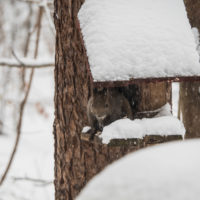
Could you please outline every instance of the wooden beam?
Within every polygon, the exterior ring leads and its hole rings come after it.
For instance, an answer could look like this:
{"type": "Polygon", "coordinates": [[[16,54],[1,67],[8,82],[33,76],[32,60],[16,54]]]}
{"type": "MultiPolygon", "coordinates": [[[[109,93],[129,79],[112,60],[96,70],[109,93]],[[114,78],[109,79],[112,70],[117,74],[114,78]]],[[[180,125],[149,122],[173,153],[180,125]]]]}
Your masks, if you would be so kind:
{"type": "Polygon", "coordinates": [[[185,77],[167,77],[151,78],[147,78],[133,79],[122,81],[109,81],[101,82],[97,81],[96,83],[94,80],[93,84],[94,88],[101,87],[109,88],[110,87],[119,87],[131,85],[133,84],[145,82],[146,83],[166,82],[180,82],[187,81],[189,82],[200,81],[200,76],[187,76],[185,77]]]}
{"type": "Polygon", "coordinates": [[[156,135],[147,135],[143,138],[142,139],[138,138],[120,139],[114,139],[110,140],[109,144],[103,144],[101,138],[99,138],[99,135],[95,135],[94,140],[90,140],[90,134],[84,133],[82,133],[81,136],[81,140],[93,143],[95,143],[107,146],[126,146],[124,147],[130,146],[134,146],[138,148],[140,148],[156,144],[162,143],[179,140],[183,140],[183,139],[182,135],[170,135],[166,136],[156,135]]]}

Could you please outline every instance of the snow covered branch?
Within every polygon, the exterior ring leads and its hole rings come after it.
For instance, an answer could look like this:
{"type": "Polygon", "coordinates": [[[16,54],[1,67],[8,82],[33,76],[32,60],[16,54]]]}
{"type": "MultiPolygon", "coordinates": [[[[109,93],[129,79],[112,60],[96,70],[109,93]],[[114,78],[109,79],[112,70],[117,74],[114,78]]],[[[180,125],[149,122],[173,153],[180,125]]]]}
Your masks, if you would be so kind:
{"type": "Polygon", "coordinates": [[[34,68],[38,68],[53,67],[55,65],[53,60],[49,60],[39,59],[35,60],[37,59],[32,59],[24,58],[19,60],[22,62],[20,62],[15,59],[0,58],[0,66],[5,67],[9,67],[20,68],[24,67],[25,68],[29,68],[33,69],[34,68]]]}

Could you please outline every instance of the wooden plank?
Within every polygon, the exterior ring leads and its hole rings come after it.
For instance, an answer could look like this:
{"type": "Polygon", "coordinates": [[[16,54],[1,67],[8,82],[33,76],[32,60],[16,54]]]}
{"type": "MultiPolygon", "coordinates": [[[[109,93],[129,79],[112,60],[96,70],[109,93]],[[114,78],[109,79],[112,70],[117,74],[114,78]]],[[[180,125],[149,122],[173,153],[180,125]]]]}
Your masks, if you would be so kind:
{"type": "Polygon", "coordinates": [[[108,88],[111,87],[118,87],[127,86],[132,84],[143,83],[141,82],[148,83],[166,82],[177,82],[192,81],[190,82],[196,81],[200,81],[200,76],[187,76],[183,77],[167,77],[151,78],[146,78],[134,79],[118,81],[101,81],[103,82],[96,81],[96,82],[93,80],[94,81],[93,84],[95,88],[100,87],[108,88]]]}
{"type": "MultiPolygon", "coordinates": [[[[149,114],[148,118],[150,118],[156,115],[157,113],[147,112],[150,111],[157,110],[167,103],[171,104],[171,84],[169,84],[166,82],[160,82],[154,83],[152,82],[148,83],[142,82],[137,84],[139,88],[140,94],[140,101],[137,110],[136,117],[141,111],[141,113],[145,112],[149,114]]],[[[145,115],[140,115],[142,116],[138,116],[138,118],[143,118],[147,116],[145,115]]]]}
{"type": "Polygon", "coordinates": [[[183,139],[182,135],[171,135],[167,136],[153,135],[146,135],[144,138],[144,142],[146,147],[147,146],[151,145],[156,144],[167,142],[178,140],[182,140],[183,139]]]}
{"type": "Polygon", "coordinates": [[[182,135],[168,135],[170,136],[166,136],[166,141],[170,141],[181,140],[183,139],[182,135]]]}
{"type": "Polygon", "coordinates": [[[112,139],[108,145],[109,146],[134,146],[140,148],[143,146],[143,140],[138,138],[132,138],[130,139],[112,139]]]}
{"type": "Polygon", "coordinates": [[[97,136],[99,135],[95,135],[94,138],[94,140],[90,140],[90,134],[84,133],[81,134],[81,139],[88,142],[100,144],[112,147],[116,147],[118,146],[122,147],[122,146],[126,147],[130,147],[131,146],[137,148],[137,149],[148,146],[172,141],[181,140],[183,139],[182,135],[170,135],[166,136],[156,135],[147,135],[142,139],[138,138],[122,139],[112,139],[108,145],[102,143],[102,139],[97,136]]]}

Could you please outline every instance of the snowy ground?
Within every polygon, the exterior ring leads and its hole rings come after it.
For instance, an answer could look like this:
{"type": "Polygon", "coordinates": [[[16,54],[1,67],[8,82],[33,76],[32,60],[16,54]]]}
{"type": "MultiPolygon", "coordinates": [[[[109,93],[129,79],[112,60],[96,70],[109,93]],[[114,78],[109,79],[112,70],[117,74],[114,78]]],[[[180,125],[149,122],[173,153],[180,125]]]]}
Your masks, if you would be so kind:
{"type": "MultiPolygon", "coordinates": [[[[53,114],[53,96],[54,90],[53,69],[40,69],[36,71],[29,99],[25,111],[21,137],[18,149],[14,161],[7,178],[1,188],[0,186],[0,200],[49,200],[54,199],[53,174],[53,136],[52,132],[53,114]],[[21,178],[25,179],[30,178],[40,180],[35,182],[27,180],[21,180],[21,178]]],[[[15,140],[14,136],[15,132],[14,128],[11,128],[8,122],[6,135],[0,137],[0,174],[3,172],[11,152],[15,140]]]]}
{"type": "Polygon", "coordinates": [[[166,144],[158,145],[140,150],[134,153],[132,153],[115,162],[104,170],[88,183],[77,199],[78,200],[134,200],[180,200],[199,199],[200,191],[200,187],[199,183],[200,175],[199,171],[200,165],[200,159],[199,155],[200,147],[200,139],[192,140],[173,142],[166,144]]]}

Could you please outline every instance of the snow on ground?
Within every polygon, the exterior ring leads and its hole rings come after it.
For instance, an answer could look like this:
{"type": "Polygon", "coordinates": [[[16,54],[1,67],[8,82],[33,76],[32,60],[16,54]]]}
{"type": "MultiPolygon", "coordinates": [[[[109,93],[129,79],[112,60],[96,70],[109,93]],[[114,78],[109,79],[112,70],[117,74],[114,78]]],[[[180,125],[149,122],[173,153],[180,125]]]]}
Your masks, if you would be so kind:
{"type": "Polygon", "coordinates": [[[105,199],[114,200],[133,200],[131,199],[140,200],[178,200],[199,199],[200,193],[200,183],[199,185],[200,175],[199,171],[200,167],[200,158],[199,154],[200,150],[200,139],[190,140],[184,142],[182,141],[169,143],[147,148],[130,154],[112,164],[88,183],[77,199],[78,200],[101,200],[105,199]]]}
{"type": "Polygon", "coordinates": [[[83,36],[86,47],[92,74],[95,81],[103,81],[128,80],[132,78],[162,77],[189,76],[200,75],[200,70],[199,57],[196,50],[196,46],[184,5],[183,0],[125,0],[86,0],[80,10],[78,15],[83,36]]]}
{"type": "MultiPolygon", "coordinates": [[[[53,68],[51,69],[42,69],[36,70],[30,95],[25,110],[21,137],[17,153],[6,180],[2,187],[0,187],[0,200],[54,200],[54,187],[52,182],[54,173],[53,166],[54,166],[53,149],[54,147],[52,130],[54,114],[53,113],[53,99],[54,91],[53,68]],[[48,184],[25,180],[14,180],[20,178],[29,178],[43,180],[48,184]]],[[[2,174],[7,164],[15,139],[15,130],[10,125],[8,121],[5,130],[6,135],[0,137],[0,174],[2,174]]]]}

